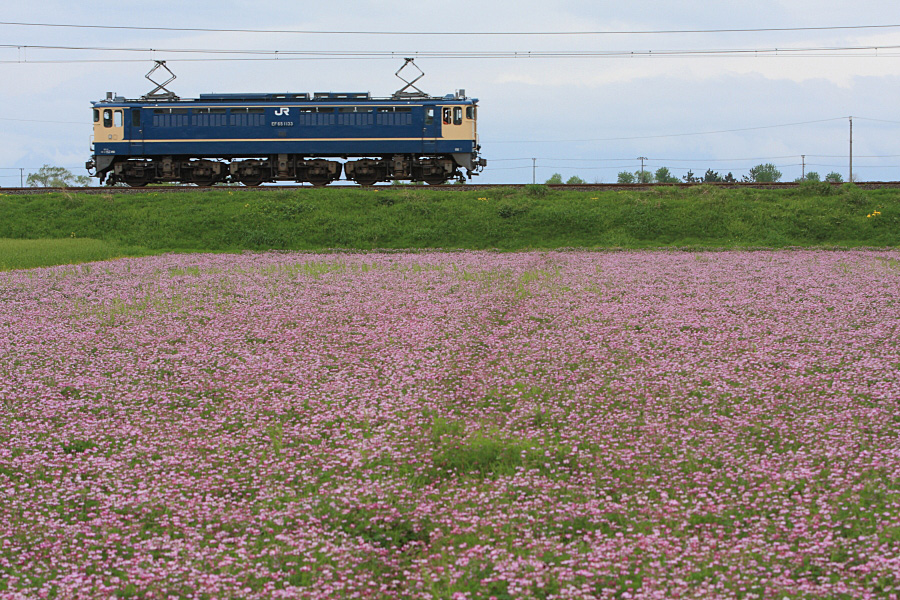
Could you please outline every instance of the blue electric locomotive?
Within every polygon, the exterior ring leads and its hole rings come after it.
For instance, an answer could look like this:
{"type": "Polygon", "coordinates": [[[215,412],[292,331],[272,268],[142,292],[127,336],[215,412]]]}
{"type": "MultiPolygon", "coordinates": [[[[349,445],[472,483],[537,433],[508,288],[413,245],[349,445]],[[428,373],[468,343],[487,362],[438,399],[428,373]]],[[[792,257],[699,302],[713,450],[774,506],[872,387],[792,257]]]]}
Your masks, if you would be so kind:
{"type": "Polygon", "coordinates": [[[253,187],[265,182],[286,181],[325,185],[341,177],[342,169],[347,179],[368,186],[380,181],[407,180],[438,184],[476,174],[487,164],[479,155],[477,131],[477,99],[466,97],[463,91],[442,97],[397,92],[389,98],[373,98],[367,93],[201,94],[197,99],[181,99],[170,93],[130,100],[109,93],[104,101],[93,102],[93,156],[86,166],[103,182],[142,186],[149,183],[182,182],[205,186],[229,180],[253,187]],[[342,164],[335,159],[355,159],[342,164]]]}

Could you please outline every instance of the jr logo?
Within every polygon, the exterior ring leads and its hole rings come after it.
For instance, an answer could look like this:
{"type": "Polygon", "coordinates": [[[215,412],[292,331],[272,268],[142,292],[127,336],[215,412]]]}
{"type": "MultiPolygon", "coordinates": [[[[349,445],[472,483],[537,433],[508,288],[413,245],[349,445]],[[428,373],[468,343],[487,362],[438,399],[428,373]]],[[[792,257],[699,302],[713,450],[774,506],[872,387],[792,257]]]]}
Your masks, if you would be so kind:
{"type": "Polygon", "coordinates": [[[289,115],[290,108],[286,107],[281,107],[276,110],[274,114],[277,116],[288,115],[289,115]]]}

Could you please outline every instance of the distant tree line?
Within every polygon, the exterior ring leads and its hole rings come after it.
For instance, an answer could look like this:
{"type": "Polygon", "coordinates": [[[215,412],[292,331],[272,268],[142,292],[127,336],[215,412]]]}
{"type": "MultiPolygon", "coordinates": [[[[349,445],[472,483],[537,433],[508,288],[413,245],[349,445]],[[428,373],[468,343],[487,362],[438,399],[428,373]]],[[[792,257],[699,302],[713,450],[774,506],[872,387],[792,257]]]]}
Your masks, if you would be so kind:
{"type": "MultiPolygon", "coordinates": [[[[654,172],[646,170],[639,170],[634,172],[626,171],[618,172],[617,183],[621,184],[676,183],[718,183],[754,182],[759,183],[780,181],[783,175],[771,162],[752,167],[747,175],[743,175],[739,181],[731,171],[724,175],[709,168],[703,175],[695,175],[691,169],[680,178],[672,174],[667,167],[661,167],[654,172]]],[[[556,173],[545,183],[550,184],[561,184],[565,183],[571,185],[583,184],[587,182],[576,175],[564,182],[560,174],[556,173]]],[[[810,171],[802,178],[794,180],[798,182],[804,181],[815,182],[822,181],[819,173],[810,171]]],[[[830,172],[825,176],[824,181],[831,182],[843,182],[842,174],[835,172],[830,172]]]]}
{"type": "Polygon", "coordinates": [[[579,177],[574,175],[564,182],[560,173],[555,173],[544,183],[549,184],[560,184],[575,185],[584,184],[588,182],[579,177]]]}
{"type": "MultiPolygon", "coordinates": [[[[730,171],[725,176],[708,168],[703,176],[695,175],[691,169],[681,179],[672,174],[667,167],[660,167],[654,172],[644,170],[619,172],[617,178],[618,184],[679,183],[714,183],[718,182],[733,183],[738,181],[730,171]]],[[[87,186],[92,180],[86,176],[76,176],[66,168],[44,165],[38,172],[29,174],[26,184],[31,187],[54,187],[87,186]]],[[[781,180],[782,174],[773,163],[764,163],[751,168],[748,175],[742,175],[740,182],[777,182],[781,180]]],[[[589,183],[575,174],[564,182],[561,174],[555,173],[544,183],[553,184],[579,185],[589,183]]],[[[794,182],[819,182],[823,180],[817,172],[809,171],[804,177],[795,179],[794,182]]],[[[833,171],[824,176],[824,181],[842,183],[844,177],[839,173],[833,171]]]]}

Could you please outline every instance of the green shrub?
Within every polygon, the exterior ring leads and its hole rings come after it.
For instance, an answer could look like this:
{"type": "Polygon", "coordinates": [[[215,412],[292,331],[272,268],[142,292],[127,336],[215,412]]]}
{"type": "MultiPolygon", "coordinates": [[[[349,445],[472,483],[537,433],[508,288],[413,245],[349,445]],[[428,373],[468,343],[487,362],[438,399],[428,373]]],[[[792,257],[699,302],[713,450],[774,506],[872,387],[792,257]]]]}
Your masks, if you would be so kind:
{"type": "Polygon", "coordinates": [[[867,203],[868,199],[865,193],[854,183],[844,183],[840,188],[843,199],[849,204],[853,206],[861,206],[867,203]]]}
{"type": "Polygon", "coordinates": [[[550,193],[550,189],[547,185],[543,184],[529,184],[524,187],[525,194],[528,196],[541,198],[546,197],[550,193]]]}

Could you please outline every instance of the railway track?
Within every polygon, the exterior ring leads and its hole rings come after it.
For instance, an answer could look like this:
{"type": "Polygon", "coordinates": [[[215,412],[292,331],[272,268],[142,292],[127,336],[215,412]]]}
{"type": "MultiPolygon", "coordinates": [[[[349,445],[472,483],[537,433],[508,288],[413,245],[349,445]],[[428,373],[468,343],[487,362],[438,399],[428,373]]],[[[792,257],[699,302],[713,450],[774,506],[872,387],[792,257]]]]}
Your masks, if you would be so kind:
{"type": "MultiPolygon", "coordinates": [[[[190,185],[174,185],[170,186],[151,186],[136,188],[114,186],[45,188],[39,187],[13,188],[0,188],[0,194],[15,195],[41,194],[59,192],[97,194],[111,193],[120,194],[137,194],[167,192],[202,192],[227,190],[250,194],[274,190],[308,190],[321,189],[306,185],[269,185],[257,187],[249,187],[238,185],[201,187],[190,185]]],[[[566,184],[545,184],[547,188],[574,191],[639,191],[660,188],[689,188],[703,185],[718,188],[785,189],[795,188],[802,184],[791,182],[761,183],[746,182],[718,183],[634,184],[603,183],[570,185],[566,184]]],[[[458,191],[484,191],[494,189],[520,189],[529,187],[533,184],[466,184],[454,185],[421,186],[421,189],[428,189],[458,191]]],[[[900,180],[889,182],[860,182],[855,185],[862,189],[889,189],[900,188],[900,180]]],[[[366,187],[334,185],[331,189],[348,188],[373,191],[394,190],[420,186],[403,185],[398,187],[386,184],[366,187]]],[[[827,183],[832,186],[839,186],[844,184],[838,183],[827,183]]]]}

